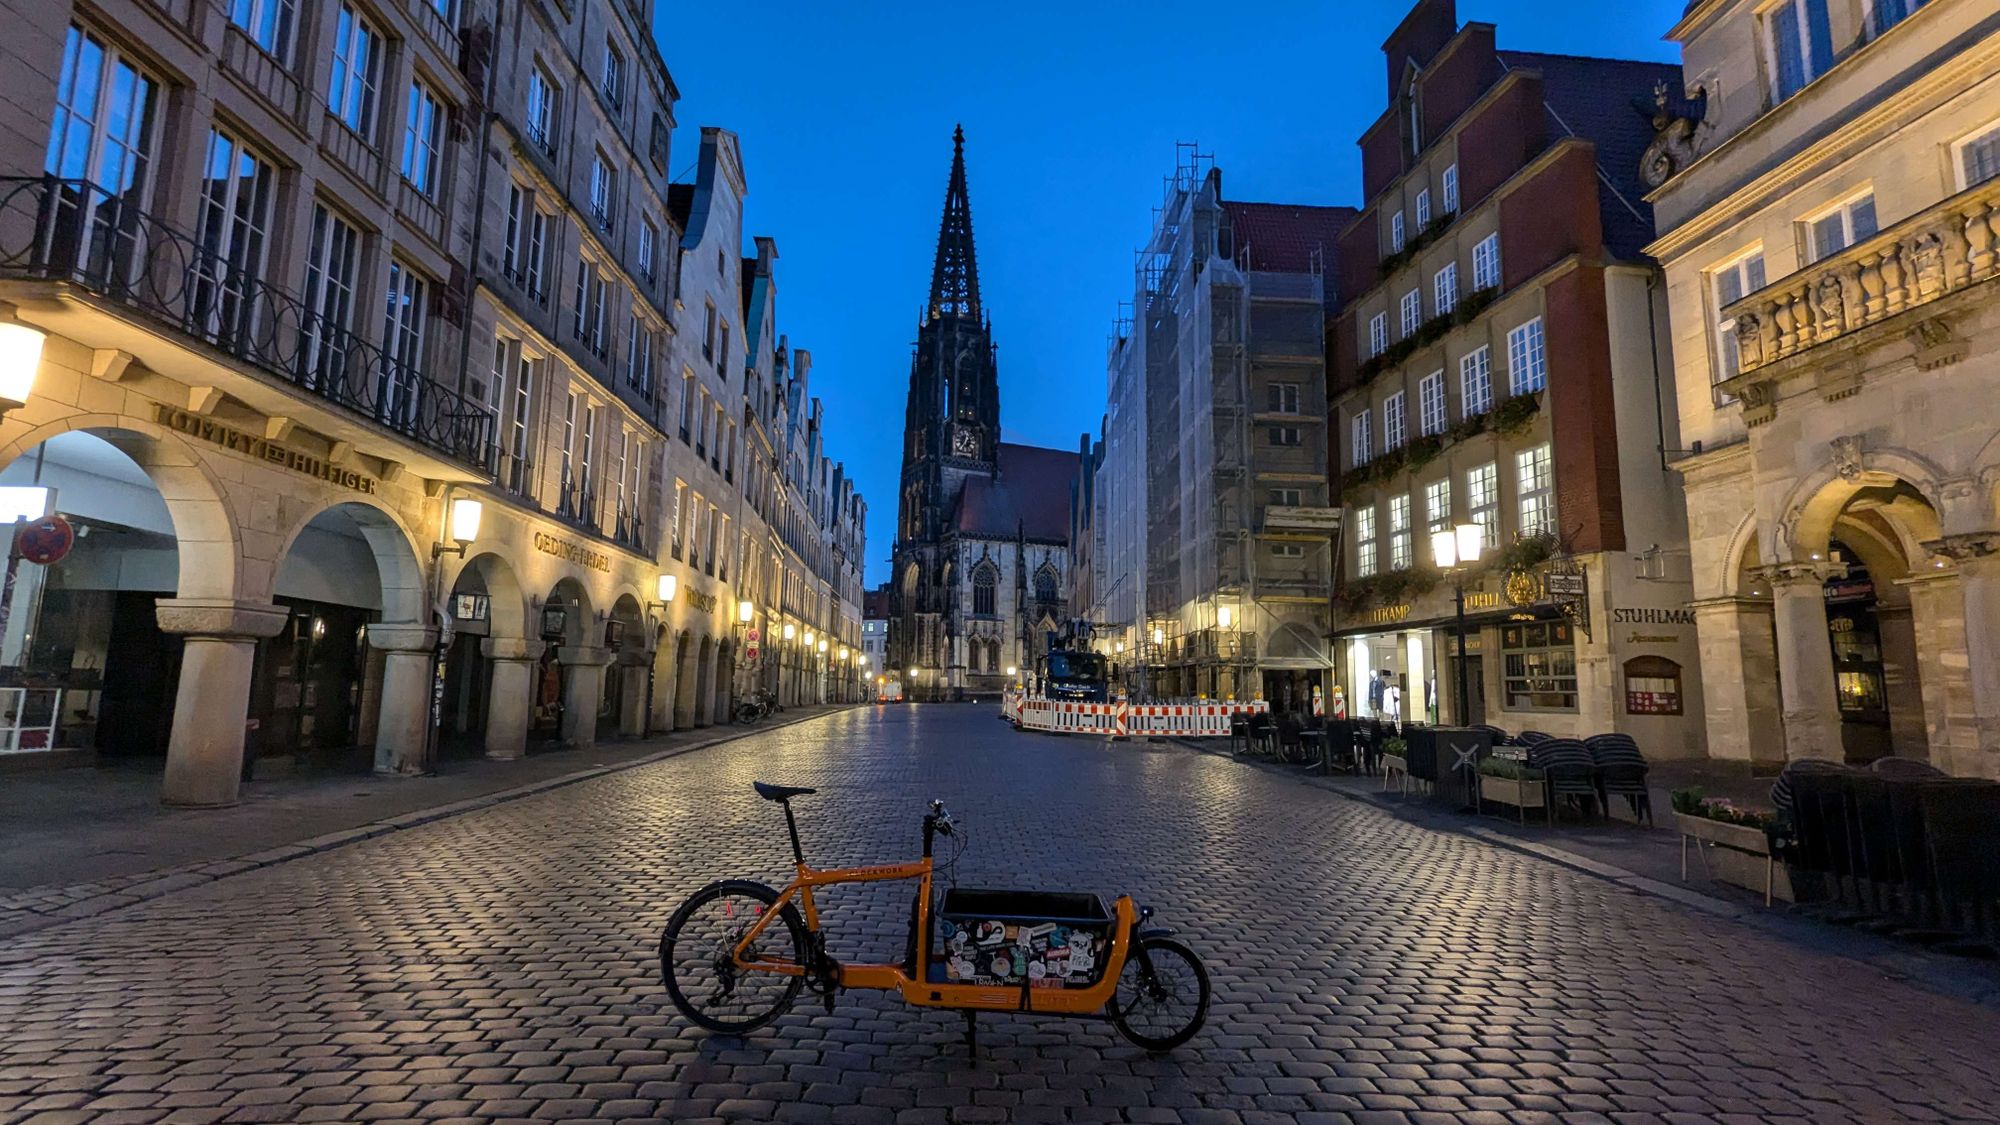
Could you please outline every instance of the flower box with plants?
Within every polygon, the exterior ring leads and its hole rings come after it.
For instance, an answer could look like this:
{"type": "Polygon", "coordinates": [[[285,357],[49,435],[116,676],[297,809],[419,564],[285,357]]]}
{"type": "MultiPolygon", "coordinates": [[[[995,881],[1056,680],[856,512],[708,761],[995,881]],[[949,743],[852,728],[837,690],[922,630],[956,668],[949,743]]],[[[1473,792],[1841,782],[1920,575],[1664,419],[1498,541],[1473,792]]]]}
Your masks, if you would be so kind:
{"type": "Polygon", "coordinates": [[[1515,807],[1523,824],[1529,808],[1547,808],[1546,791],[1543,773],[1521,762],[1506,758],[1488,757],[1478,763],[1480,802],[1491,801],[1515,807]]]}
{"type": "Polygon", "coordinates": [[[1671,794],[1676,826],[1682,837],[1682,878],[1687,879],[1689,845],[1696,846],[1710,875],[1719,881],[1765,893],[1767,904],[1773,899],[1794,901],[1787,871],[1772,860],[1767,830],[1776,823],[1775,813],[1742,807],[1720,798],[1706,798],[1699,789],[1682,789],[1671,794]]]}
{"type": "Polygon", "coordinates": [[[1381,753],[1385,784],[1390,774],[1403,773],[1406,783],[1408,778],[1407,741],[1400,737],[1392,736],[1384,739],[1381,748],[1381,753]]]}

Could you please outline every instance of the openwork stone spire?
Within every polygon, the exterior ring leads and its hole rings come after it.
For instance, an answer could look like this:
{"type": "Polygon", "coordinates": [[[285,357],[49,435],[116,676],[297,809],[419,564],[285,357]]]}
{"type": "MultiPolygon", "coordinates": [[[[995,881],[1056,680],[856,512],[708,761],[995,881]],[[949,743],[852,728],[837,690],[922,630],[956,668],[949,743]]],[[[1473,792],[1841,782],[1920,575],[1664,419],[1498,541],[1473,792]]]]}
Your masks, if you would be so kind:
{"type": "Polygon", "coordinates": [[[950,317],[977,320],[981,314],[974,240],[964,159],[964,133],[961,125],[954,131],[954,153],[936,253],[930,302],[930,314],[933,318],[950,317]]]}

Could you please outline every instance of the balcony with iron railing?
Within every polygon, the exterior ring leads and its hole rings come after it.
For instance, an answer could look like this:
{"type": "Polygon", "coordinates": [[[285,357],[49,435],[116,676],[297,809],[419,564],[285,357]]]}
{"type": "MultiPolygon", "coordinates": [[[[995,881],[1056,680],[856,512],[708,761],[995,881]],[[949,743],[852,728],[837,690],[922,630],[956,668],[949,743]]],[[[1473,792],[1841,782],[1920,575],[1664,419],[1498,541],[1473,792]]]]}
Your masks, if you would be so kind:
{"type": "Polygon", "coordinates": [[[593,533],[597,533],[596,498],[587,482],[580,481],[566,472],[559,487],[556,515],[561,518],[593,533]]]}
{"type": "Polygon", "coordinates": [[[484,475],[492,471],[491,417],[479,404],[427,377],[420,360],[400,359],[121,196],[79,179],[0,177],[0,278],[65,284],[94,303],[218,353],[282,385],[283,392],[329,403],[343,416],[359,420],[484,475]]]}
{"type": "Polygon", "coordinates": [[[616,513],[612,538],[616,543],[638,552],[644,549],[644,526],[637,509],[621,503],[616,513]]]}
{"type": "MultiPolygon", "coordinates": [[[[1739,373],[1719,384],[1722,390],[1743,400],[1746,419],[1755,422],[1775,408],[1772,383],[1806,369],[1805,354],[1840,340],[1858,344],[1910,333],[1924,367],[1963,354],[1964,345],[1947,326],[1924,314],[1956,304],[1959,295],[2000,275],[2000,179],[1994,179],[1953,196],[1869,238],[1780,279],[1720,310],[1723,317],[1734,319],[1739,373]]],[[[1846,388],[1828,387],[1830,395],[1846,388]]]]}

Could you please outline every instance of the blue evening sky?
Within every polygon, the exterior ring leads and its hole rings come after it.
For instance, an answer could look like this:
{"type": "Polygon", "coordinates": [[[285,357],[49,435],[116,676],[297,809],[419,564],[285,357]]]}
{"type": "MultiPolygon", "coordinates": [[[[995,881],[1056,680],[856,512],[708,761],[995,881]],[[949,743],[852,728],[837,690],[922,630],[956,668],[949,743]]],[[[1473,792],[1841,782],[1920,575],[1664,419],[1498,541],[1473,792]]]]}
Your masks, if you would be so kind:
{"type": "MultiPolygon", "coordinates": [[[[1082,432],[1097,433],[1104,406],[1105,345],[1120,303],[1133,297],[1133,249],[1146,237],[1179,141],[1196,141],[1217,160],[1230,198],[1349,206],[1361,202],[1356,138],[1385,106],[1386,72],[1380,45],[1410,5],[1313,0],[1147,0],[1114,4],[1043,0],[771,0],[699,5],[656,0],[662,51],[682,93],[674,159],[676,179],[691,179],[700,125],[720,125],[740,135],[749,183],[745,233],[773,235],[779,248],[778,329],[815,356],[811,390],[826,402],[829,455],[848,464],[869,502],[867,583],[883,581],[894,534],[904,401],[916,323],[928,286],[955,122],[964,123],[982,292],[998,341],[1005,439],[1074,449],[1082,432]]],[[[1661,37],[1685,7],[1683,0],[1459,0],[1459,19],[1495,22],[1502,48],[1673,61],[1678,55],[1661,37]]],[[[1642,91],[1606,91],[1621,101],[1642,91]]]]}

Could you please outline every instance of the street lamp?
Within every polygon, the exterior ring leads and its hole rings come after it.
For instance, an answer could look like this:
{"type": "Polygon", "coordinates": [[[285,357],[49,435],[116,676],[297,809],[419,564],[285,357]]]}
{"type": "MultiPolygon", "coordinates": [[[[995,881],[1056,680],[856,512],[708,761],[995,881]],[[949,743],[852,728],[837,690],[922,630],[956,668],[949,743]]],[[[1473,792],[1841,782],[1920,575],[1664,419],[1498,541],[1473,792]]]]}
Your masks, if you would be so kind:
{"type": "Polygon", "coordinates": [[[809,630],[804,633],[803,642],[809,650],[815,646],[815,634],[809,630]]]}
{"type": "Polygon", "coordinates": [[[12,409],[25,405],[37,378],[45,336],[43,332],[12,318],[13,306],[4,306],[0,311],[0,353],[0,417],[12,409]]]}
{"type": "Polygon", "coordinates": [[[439,558],[446,553],[454,553],[463,556],[471,543],[476,540],[483,513],[483,505],[478,499],[467,497],[453,499],[449,506],[448,527],[453,546],[447,546],[441,542],[433,544],[433,559],[439,558]]]}
{"type": "Polygon", "coordinates": [[[788,622],[783,625],[782,635],[784,640],[789,641],[793,640],[796,635],[796,629],[794,624],[788,622]]]}
{"type": "Polygon", "coordinates": [[[1483,552],[1485,539],[1483,524],[1465,523],[1454,528],[1432,532],[1432,543],[1434,559],[1439,568],[1451,575],[1455,593],[1455,627],[1459,659],[1456,671],[1458,712],[1457,721],[1462,725],[1469,721],[1469,687],[1466,674],[1467,664],[1465,606],[1465,581],[1483,552]]]}
{"type": "Polygon", "coordinates": [[[1217,612],[1218,627],[1225,630],[1230,628],[1234,620],[1234,611],[1232,607],[1224,605],[1218,607],[1217,612]]]}
{"type": "Polygon", "coordinates": [[[739,601],[738,610],[738,621],[746,625],[753,621],[755,613],[754,603],[747,599],[739,601]]]}

